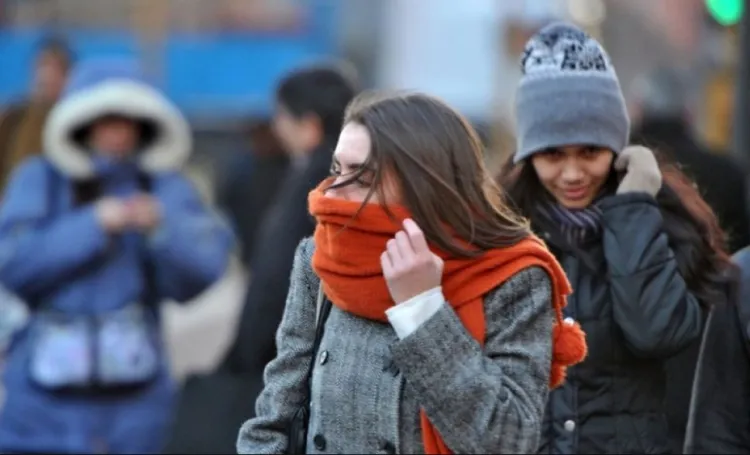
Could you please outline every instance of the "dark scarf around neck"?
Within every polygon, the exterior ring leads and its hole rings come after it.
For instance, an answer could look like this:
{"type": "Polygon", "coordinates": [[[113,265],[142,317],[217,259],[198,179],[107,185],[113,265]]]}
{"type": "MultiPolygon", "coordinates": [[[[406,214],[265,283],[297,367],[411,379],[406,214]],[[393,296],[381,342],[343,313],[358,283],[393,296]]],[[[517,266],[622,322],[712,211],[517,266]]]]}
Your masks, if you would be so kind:
{"type": "Polygon", "coordinates": [[[594,203],[583,209],[572,210],[564,207],[555,201],[548,200],[543,202],[536,207],[538,213],[546,220],[552,224],[569,244],[575,246],[582,245],[600,238],[602,231],[602,210],[594,203]]]}

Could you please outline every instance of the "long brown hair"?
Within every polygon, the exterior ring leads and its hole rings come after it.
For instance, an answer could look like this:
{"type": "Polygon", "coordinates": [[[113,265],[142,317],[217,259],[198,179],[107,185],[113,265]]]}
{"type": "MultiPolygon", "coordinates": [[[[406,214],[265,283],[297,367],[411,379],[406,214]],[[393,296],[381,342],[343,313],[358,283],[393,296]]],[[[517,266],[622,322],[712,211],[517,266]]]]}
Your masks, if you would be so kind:
{"type": "Polygon", "coordinates": [[[364,203],[368,202],[376,191],[388,212],[387,202],[383,193],[383,181],[385,173],[394,177],[400,190],[403,203],[424,232],[427,239],[441,249],[460,257],[474,257],[490,249],[511,246],[531,234],[529,224],[507,206],[501,191],[487,171],[483,162],[483,146],[476,132],[464,118],[446,104],[433,97],[418,93],[363,93],[352,101],[345,114],[344,124],[356,123],[365,127],[370,134],[371,150],[365,165],[350,178],[335,186],[344,186],[360,178],[364,170],[372,170],[374,176],[370,191],[364,203]]]}
{"type": "MultiPolygon", "coordinates": [[[[656,197],[664,221],[663,225],[670,247],[675,255],[679,271],[689,289],[704,307],[710,307],[713,303],[731,300],[731,293],[735,291],[736,269],[727,251],[726,235],[722,230],[714,213],[701,196],[695,184],[673,163],[657,152],[657,157],[663,178],[663,185],[656,197]]],[[[507,192],[514,207],[523,215],[532,218],[534,214],[534,207],[545,195],[545,191],[532,165],[526,162],[513,164],[512,159],[507,162],[498,179],[507,192]]],[[[605,193],[614,194],[619,183],[617,172],[613,168],[605,185],[605,193]]]]}

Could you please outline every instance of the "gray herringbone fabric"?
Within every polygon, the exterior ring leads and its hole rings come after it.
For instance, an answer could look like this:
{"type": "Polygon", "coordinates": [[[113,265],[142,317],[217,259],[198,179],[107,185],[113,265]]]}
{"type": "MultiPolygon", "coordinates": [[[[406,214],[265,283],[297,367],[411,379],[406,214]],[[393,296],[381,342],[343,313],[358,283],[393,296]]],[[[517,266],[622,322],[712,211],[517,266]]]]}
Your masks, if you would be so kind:
{"type": "MultiPolygon", "coordinates": [[[[394,450],[398,453],[424,453],[418,411],[423,407],[448,446],[456,453],[535,453],[540,439],[540,427],[547,397],[552,344],[551,335],[553,316],[549,278],[542,269],[531,268],[521,272],[486,297],[485,302],[487,321],[487,340],[484,349],[469,335],[452,309],[447,305],[408,338],[399,341],[390,325],[363,319],[333,307],[313,373],[308,453],[330,453],[369,454],[394,450]]],[[[277,334],[278,357],[265,368],[265,387],[256,404],[257,416],[244,424],[240,430],[237,446],[239,454],[283,453],[287,446],[286,425],[304,398],[304,381],[314,338],[315,300],[319,281],[310,266],[314,243],[308,238],[300,244],[296,254],[286,311],[277,334]]]]}

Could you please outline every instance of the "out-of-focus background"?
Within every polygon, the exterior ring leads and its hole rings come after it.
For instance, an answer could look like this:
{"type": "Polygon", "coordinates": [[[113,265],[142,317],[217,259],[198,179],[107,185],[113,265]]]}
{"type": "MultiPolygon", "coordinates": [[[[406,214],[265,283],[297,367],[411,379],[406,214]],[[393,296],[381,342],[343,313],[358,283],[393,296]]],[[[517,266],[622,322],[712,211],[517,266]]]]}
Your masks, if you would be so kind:
{"type": "MultiPolygon", "coordinates": [[[[342,59],[350,62],[365,87],[419,89],[442,97],[474,121],[496,152],[489,161],[497,165],[512,147],[512,97],[519,71],[518,58],[526,39],[542,25],[557,18],[575,21],[601,40],[612,56],[627,98],[632,99],[639,77],[665,65],[684,73],[691,115],[699,137],[719,153],[732,151],[735,97],[740,65],[739,20],[743,12],[743,0],[525,0],[521,1],[475,0],[460,2],[445,0],[0,0],[0,106],[23,101],[33,88],[37,43],[50,35],[68,41],[78,60],[104,56],[133,56],[141,58],[169,95],[190,117],[197,141],[191,171],[208,198],[213,195],[229,162],[266,140],[262,128],[272,114],[274,85],[285,72],[320,59],[342,59]]],[[[244,284],[242,271],[238,268],[195,305],[170,309],[168,319],[177,373],[211,367],[230,337],[244,284]]],[[[638,118],[638,105],[631,102],[631,114],[638,118]]]]}
{"type": "Polygon", "coordinates": [[[518,74],[517,60],[524,41],[535,29],[557,17],[577,22],[603,41],[616,65],[626,95],[632,95],[634,79],[661,65],[674,66],[689,75],[691,105],[700,134],[713,146],[726,147],[731,137],[732,90],[737,79],[739,36],[733,15],[741,11],[744,0],[522,0],[518,1],[474,0],[463,2],[437,0],[0,0],[0,69],[0,104],[6,104],[24,97],[29,92],[33,69],[34,47],[40,37],[55,33],[69,41],[79,59],[100,56],[139,56],[146,60],[150,71],[159,78],[170,97],[190,114],[199,142],[195,158],[209,175],[215,163],[248,145],[248,124],[269,117],[274,85],[284,72],[321,57],[344,58],[353,64],[365,86],[421,89],[443,97],[477,122],[502,132],[509,117],[514,84],[518,74]]]}
{"type": "MultiPolygon", "coordinates": [[[[645,111],[663,109],[684,112],[696,140],[713,154],[733,154],[743,159],[750,150],[746,132],[750,105],[748,33],[741,33],[740,21],[748,22],[743,0],[199,0],[0,0],[0,105],[5,111],[24,105],[41,85],[54,86],[55,72],[38,57],[38,44],[51,37],[68,43],[77,61],[104,56],[130,56],[140,58],[167,94],[189,117],[197,143],[189,171],[207,199],[221,209],[242,211],[242,204],[222,199],[231,172],[241,172],[245,157],[261,149],[278,148],[269,125],[274,106],[274,92],[279,79],[291,69],[322,59],[347,63],[365,88],[419,89],[441,97],[471,119],[488,142],[488,164],[496,169],[513,148],[512,99],[519,72],[518,60],[525,41],[543,25],[558,18],[575,22],[600,39],[613,58],[635,125],[645,111]],[[673,84],[652,75],[666,69],[678,75],[681,90],[671,91],[673,84]]],[[[168,306],[166,318],[175,371],[179,376],[216,367],[233,335],[248,280],[242,260],[237,260],[225,278],[191,306],[168,306]]],[[[3,134],[0,130],[0,153],[8,154],[3,134]]]]}

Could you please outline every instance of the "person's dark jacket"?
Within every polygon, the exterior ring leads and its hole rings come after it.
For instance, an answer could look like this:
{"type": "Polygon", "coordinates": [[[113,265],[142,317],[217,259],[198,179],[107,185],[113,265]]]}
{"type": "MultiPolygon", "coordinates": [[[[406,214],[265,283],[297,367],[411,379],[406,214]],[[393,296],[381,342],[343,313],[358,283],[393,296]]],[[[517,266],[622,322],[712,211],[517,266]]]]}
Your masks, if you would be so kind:
{"type": "Polygon", "coordinates": [[[750,249],[746,248],[735,254],[733,259],[740,269],[739,298],[731,304],[714,306],[709,316],[701,348],[686,438],[685,454],[750,454],[750,354],[748,342],[750,323],[750,249]]]}
{"type": "Polygon", "coordinates": [[[295,250],[301,240],[313,234],[316,225],[308,210],[308,193],[329,175],[333,148],[330,142],[326,142],[313,152],[305,166],[291,166],[281,186],[280,192],[266,215],[253,248],[253,257],[251,261],[251,278],[236,336],[223,366],[227,371],[253,378],[262,376],[266,364],[276,356],[275,334],[283,314],[295,250]]]}
{"type": "Polygon", "coordinates": [[[744,169],[742,165],[730,156],[713,153],[698,142],[687,124],[680,118],[671,119],[667,118],[651,119],[646,118],[638,129],[633,133],[631,142],[646,145],[664,153],[682,166],[682,170],[695,181],[706,202],[715,212],[723,229],[729,236],[729,251],[734,252],[750,244],[750,223],[748,211],[747,187],[744,169]]]}
{"type": "Polygon", "coordinates": [[[225,211],[231,220],[241,246],[241,258],[244,264],[249,267],[259,227],[279,191],[285,175],[289,167],[289,160],[284,154],[260,154],[242,153],[230,160],[224,173],[220,176],[222,180],[218,197],[218,203],[225,211]]]}
{"type": "Polygon", "coordinates": [[[569,298],[565,316],[578,320],[586,333],[589,354],[584,362],[569,369],[567,380],[563,386],[551,392],[541,438],[540,454],[567,454],[672,453],[664,401],[667,385],[664,365],[666,360],[700,338],[703,316],[699,303],[688,290],[662,227],[662,214],[654,198],[644,193],[609,196],[600,202],[604,228],[602,237],[582,246],[572,246],[563,239],[554,223],[532,218],[535,231],[542,236],[561,263],[575,291],[569,298]]]}

